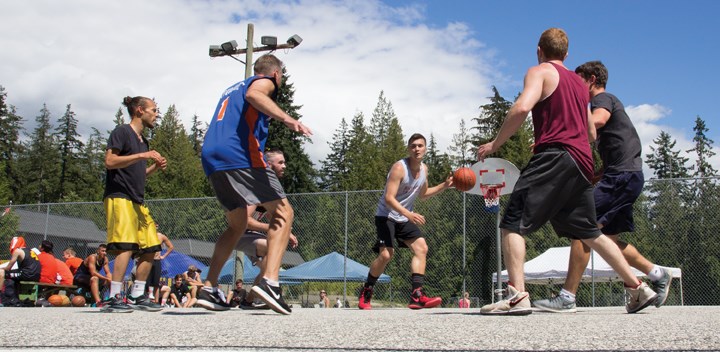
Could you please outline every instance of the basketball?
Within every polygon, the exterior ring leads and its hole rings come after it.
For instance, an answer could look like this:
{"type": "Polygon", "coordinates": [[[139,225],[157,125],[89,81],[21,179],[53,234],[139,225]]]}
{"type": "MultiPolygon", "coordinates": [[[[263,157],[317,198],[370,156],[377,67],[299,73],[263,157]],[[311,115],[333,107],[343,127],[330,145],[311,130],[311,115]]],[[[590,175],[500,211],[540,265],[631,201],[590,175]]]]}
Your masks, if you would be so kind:
{"type": "Polygon", "coordinates": [[[476,177],[474,172],[470,168],[466,167],[461,167],[454,172],[453,177],[453,182],[454,186],[457,190],[465,192],[473,188],[476,182],[476,177]]]}
{"type": "Polygon", "coordinates": [[[60,295],[54,294],[56,295],[52,295],[46,300],[54,307],[61,307],[63,303],[63,299],[60,295]]]}
{"type": "Polygon", "coordinates": [[[80,295],[77,295],[73,297],[71,302],[73,307],[84,307],[86,303],[86,301],[84,297],[80,295]]]}

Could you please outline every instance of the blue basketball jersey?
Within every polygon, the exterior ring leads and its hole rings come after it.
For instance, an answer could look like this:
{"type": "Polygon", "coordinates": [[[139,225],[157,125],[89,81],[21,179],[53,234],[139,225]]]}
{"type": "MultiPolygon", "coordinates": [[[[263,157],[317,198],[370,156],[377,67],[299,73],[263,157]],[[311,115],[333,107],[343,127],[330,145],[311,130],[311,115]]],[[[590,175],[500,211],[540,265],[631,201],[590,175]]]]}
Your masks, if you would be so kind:
{"type": "MultiPolygon", "coordinates": [[[[253,76],[230,87],[223,93],[217,106],[214,115],[205,135],[201,156],[202,165],[206,175],[219,171],[246,168],[263,168],[267,167],[263,154],[268,134],[268,129],[270,117],[262,113],[249,104],[245,99],[248,87],[255,81],[259,79],[269,79],[275,84],[273,77],[253,76]]],[[[277,95],[277,85],[273,97],[277,95]]]]}

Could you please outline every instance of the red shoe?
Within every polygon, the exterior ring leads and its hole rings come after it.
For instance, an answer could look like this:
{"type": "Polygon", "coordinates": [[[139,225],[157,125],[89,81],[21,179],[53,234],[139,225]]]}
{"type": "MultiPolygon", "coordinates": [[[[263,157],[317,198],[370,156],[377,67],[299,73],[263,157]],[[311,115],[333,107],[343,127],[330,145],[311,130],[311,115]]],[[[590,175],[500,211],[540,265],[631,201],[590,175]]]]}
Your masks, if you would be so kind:
{"type": "Polygon", "coordinates": [[[413,309],[434,308],[442,303],[441,297],[430,297],[426,296],[422,290],[422,288],[417,288],[419,289],[415,289],[411,295],[409,305],[408,303],[408,308],[413,309]]]}
{"type": "Polygon", "coordinates": [[[371,308],[371,300],[373,292],[373,288],[371,287],[364,287],[359,296],[359,299],[358,308],[362,310],[370,310],[371,308]]]}

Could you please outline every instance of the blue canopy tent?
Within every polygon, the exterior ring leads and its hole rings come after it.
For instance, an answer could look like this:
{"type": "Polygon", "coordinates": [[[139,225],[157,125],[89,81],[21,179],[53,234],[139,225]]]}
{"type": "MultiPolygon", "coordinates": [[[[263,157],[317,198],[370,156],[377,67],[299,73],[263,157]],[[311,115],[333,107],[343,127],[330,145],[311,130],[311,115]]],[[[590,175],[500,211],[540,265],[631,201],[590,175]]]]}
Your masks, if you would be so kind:
{"type": "MultiPolygon", "coordinates": [[[[190,265],[194,265],[203,272],[207,272],[207,266],[194,258],[178,251],[172,251],[165,259],[161,261],[161,277],[174,277],[175,275],[184,273],[190,265]]],[[[124,278],[130,278],[132,270],[134,266],[134,261],[130,261],[126,270],[124,278]]],[[[112,271],[114,268],[114,260],[108,263],[112,271]]],[[[104,274],[104,269],[100,272],[104,274]]]]}
{"type": "MultiPolygon", "coordinates": [[[[332,252],[326,255],[304,263],[295,267],[281,272],[280,277],[281,280],[298,281],[343,281],[364,282],[367,278],[369,267],[361,264],[347,257],[347,270],[345,270],[345,257],[337,252],[332,252]]],[[[390,282],[390,276],[383,274],[379,277],[378,282],[382,283],[386,283],[390,282]]]]}
{"type": "MultiPolygon", "coordinates": [[[[361,264],[336,252],[332,252],[326,255],[304,263],[293,268],[280,272],[279,279],[283,280],[299,282],[308,282],[313,281],[320,282],[341,281],[364,282],[367,278],[369,267],[361,264]]],[[[391,283],[391,277],[383,273],[378,279],[377,283],[391,283]]],[[[345,282],[344,287],[343,299],[347,304],[347,296],[346,298],[347,287],[345,282]]],[[[307,295],[307,301],[303,304],[308,304],[309,300],[309,289],[307,295]]]]}
{"type": "MultiPolygon", "coordinates": [[[[230,258],[225,263],[221,269],[218,282],[220,284],[234,284],[235,263],[234,258],[230,258]]],[[[252,284],[260,271],[259,267],[253,265],[249,258],[243,254],[243,282],[246,284],[252,284]]],[[[283,280],[281,277],[280,283],[285,284],[297,284],[300,282],[295,282],[288,280],[283,280]]],[[[206,280],[207,273],[203,271],[202,278],[206,280]]],[[[282,274],[284,269],[280,268],[282,274]]]]}

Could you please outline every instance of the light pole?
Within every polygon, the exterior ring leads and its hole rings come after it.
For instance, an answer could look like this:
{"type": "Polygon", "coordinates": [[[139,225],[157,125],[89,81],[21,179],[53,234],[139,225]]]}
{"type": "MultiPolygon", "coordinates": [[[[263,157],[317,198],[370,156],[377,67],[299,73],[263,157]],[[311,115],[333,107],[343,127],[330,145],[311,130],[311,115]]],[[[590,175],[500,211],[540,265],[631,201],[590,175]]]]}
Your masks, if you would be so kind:
{"type": "Polygon", "coordinates": [[[258,47],[253,47],[254,28],[254,24],[249,23],[247,33],[247,48],[237,49],[237,42],[234,40],[218,45],[210,45],[209,50],[209,57],[229,56],[238,61],[244,63],[246,67],[245,74],[246,79],[252,76],[252,57],[254,52],[271,51],[278,49],[292,49],[296,47],[302,42],[302,38],[296,34],[287,39],[286,44],[277,44],[277,37],[271,36],[261,36],[261,42],[262,46],[258,47]],[[245,63],[234,56],[245,53],[245,63]]]}

